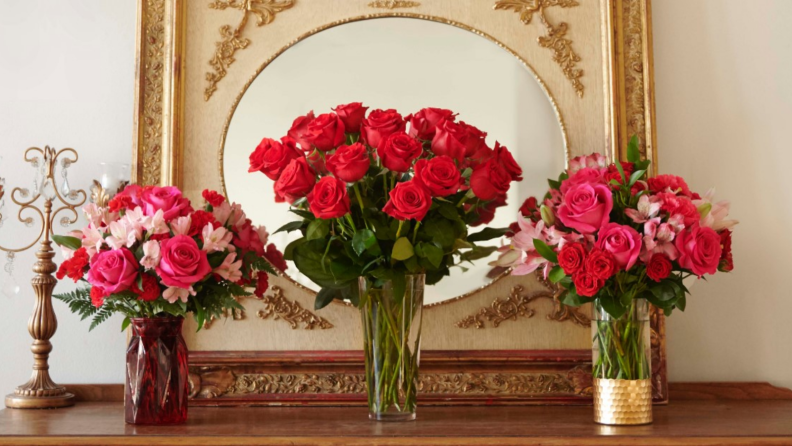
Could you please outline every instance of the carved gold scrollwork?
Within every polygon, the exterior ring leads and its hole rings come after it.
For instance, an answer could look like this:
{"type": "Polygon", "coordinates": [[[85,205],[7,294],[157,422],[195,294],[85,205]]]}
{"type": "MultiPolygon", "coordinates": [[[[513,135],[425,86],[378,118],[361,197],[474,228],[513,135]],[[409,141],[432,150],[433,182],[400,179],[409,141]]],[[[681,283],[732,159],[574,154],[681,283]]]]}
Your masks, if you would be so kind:
{"type": "Polygon", "coordinates": [[[141,80],[139,88],[143,93],[139,122],[138,144],[136,148],[139,153],[137,164],[138,175],[137,182],[143,185],[159,185],[161,177],[163,126],[163,113],[165,57],[166,32],[167,28],[165,21],[165,0],[147,0],[141,21],[144,25],[141,32],[144,36],[139,43],[141,80]]]}
{"type": "Polygon", "coordinates": [[[264,309],[257,312],[257,316],[262,319],[267,319],[271,317],[275,320],[283,320],[290,324],[292,329],[297,329],[300,323],[304,324],[304,329],[311,330],[316,328],[323,329],[328,329],[333,328],[333,324],[321,317],[316,315],[305,309],[297,302],[290,301],[284,297],[282,288],[273,285],[272,290],[275,293],[271,295],[265,295],[261,300],[265,305],[264,309]]]}
{"type": "Polygon", "coordinates": [[[420,6],[420,3],[415,1],[397,0],[379,0],[368,3],[368,6],[372,8],[385,9],[410,8],[420,6]]]}
{"type": "Polygon", "coordinates": [[[257,17],[257,26],[261,27],[274,21],[276,14],[292,7],[297,0],[215,0],[209,4],[209,8],[220,10],[231,8],[243,11],[242,18],[237,26],[225,25],[220,28],[221,40],[216,43],[216,51],[209,63],[215,71],[206,73],[207,86],[204,92],[205,101],[208,101],[217,89],[217,84],[226,76],[228,67],[235,61],[234,56],[237,50],[245,48],[251,43],[250,39],[241,36],[251,13],[257,17]]]}
{"type": "Polygon", "coordinates": [[[645,140],[646,130],[644,76],[644,70],[642,6],[640,1],[635,0],[623,1],[624,51],[624,76],[626,96],[625,102],[628,130],[627,135],[639,135],[639,148],[643,157],[647,156],[645,140]]]}
{"type": "Polygon", "coordinates": [[[494,10],[512,10],[520,15],[520,19],[525,25],[530,25],[534,15],[538,16],[540,21],[546,30],[547,34],[538,38],[539,45],[553,51],[553,59],[562,69],[565,76],[571,83],[578,96],[582,98],[584,94],[584,86],[581,81],[585,71],[576,67],[577,63],[582,60],[572,47],[573,42],[567,38],[568,24],[564,22],[554,25],[546,18],[545,9],[553,7],[570,8],[580,5],[576,0],[497,0],[494,6],[494,10]]]}

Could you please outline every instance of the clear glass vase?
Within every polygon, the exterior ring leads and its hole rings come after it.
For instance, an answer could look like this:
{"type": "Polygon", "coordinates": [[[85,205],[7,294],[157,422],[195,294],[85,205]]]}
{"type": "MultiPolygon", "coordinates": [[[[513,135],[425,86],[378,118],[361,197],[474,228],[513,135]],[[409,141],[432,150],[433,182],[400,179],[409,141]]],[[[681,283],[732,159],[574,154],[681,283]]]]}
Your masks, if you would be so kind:
{"type": "Polygon", "coordinates": [[[374,288],[363,276],[359,280],[362,319],[364,334],[364,347],[366,378],[368,391],[369,419],[381,421],[407,421],[415,419],[420,351],[422,311],[424,294],[425,275],[405,275],[402,289],[399,278],[394,286],[394,281],[388,281],[380,288],[374,288]]]}
{"type": "Polygon", "coordinates": [[[612,425],[624,425],[647,424],[652,422],[651,347],[649,315],[649,303],[644,299],[633,299],[630,304],[626,313],[619,318],[615,318],[605,311],[598,299],[593,306],[592,330],[593,340],[593,367],[595,418],[596,423],[612,425]]]}
{"type": "Polygon", "coordinates": [[[188,375],[188,351],[182,333],[183,317],[165,317],[163,318],[131,318],[132,334],[127,351],[126,363],[125,406],[125,421],[130,424],[165,425],[186,423],[189,388],[188,375]]]}

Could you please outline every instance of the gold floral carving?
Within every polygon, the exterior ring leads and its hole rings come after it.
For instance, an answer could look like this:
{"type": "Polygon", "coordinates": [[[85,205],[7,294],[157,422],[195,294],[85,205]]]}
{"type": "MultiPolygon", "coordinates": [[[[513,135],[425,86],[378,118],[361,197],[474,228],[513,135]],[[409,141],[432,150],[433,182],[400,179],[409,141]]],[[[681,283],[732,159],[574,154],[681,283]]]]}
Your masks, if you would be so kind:
{"type": "Polygon", "coordinates": [[[372,8],[385,9],[410,8],[421,6],[419,2],[412,1],[398,0],[378,0],[368,3],[368,6],[372,8]]]}
{"type": "Polygon", "coordinates": [[[261,300],[265,305],[264,309],[257,312],[257,316],[262,319],[267,319],[271,317],[275,320],[283,320],[290,324],[292,329],[297,329],[300,323],[304,324],[304,329],[311,330],[316,328],[323,329],[328,329],[333,328],[333,324],[321,317],[316,315],[305,309],[298,302],[290,301],[284,297],[282,288],[273,285],[272,290],[274,294],[264,296],[261,300]]]}
{"type": "Polygon", "coordinates": [[[624,49],[624,86],[626,94],[625,104],[628,130],[625,135],[628,139],[631,135],[639,135],[639,146],[642,156],[647,156],[645,140],[646,130],[646,124],[644,80],[644,64],[643,19],[642,0],[624,0],[622,4],[623,9],[624,49]]]}
{"type": "Polygon", "coordinates": [[[553,7],[570,8],[580,5],[576,0],[496,0],[494,10],[511,10],[519,14],[522,22],[527,25],[531,24],[534,14],[538,16],[546,31],[546,35],[538,38],[539,46],[553,50],[553,59],[561,68],[565,76],[571,83],[578,96],[582,98],[584,94],[584,86],[581,81],[584,74],[582,69],[577,68],[577,63],[581,61],[580,57],[574,50],[572,46],[573,42],[567,38],[568,24],[563,22],[554,25],[546,18],[545,9],[553,7]]]}
{"type": "Polygon", "coordinates": [[[565,373],[445,373],[423,375],[419,376],[419,392],[427,394],[466,394],[521,395],[556,394],[574,394],[576,389],[565,373]]]}
{"type": "Polygon", "coordinates": [[[275,18],[276,14],[292,7],[296,0],[215,0],[209,4],[209,8],[220,10],[231,8],[243,11],[242,18],[237,26],[225,25],[220,28],[221,40],[216,43],[216,51],[209,63],[214,71],[205,73],[208,84],[204,92],[204,97],[207,102],[217,89],[217,84],[226,76],[228,67],[235,61],[234,56],[237,50],[245,48],[251,43],[250,39],[241,36],[251,14],[256,16],[259,27],[272,23],[275,18]]]}
{"type": "Polygon", "coordinates": [[[145,0],[141,31],[142,37],[139,42],[140,84],[138,88],[142,90],[140,113],[138,117],[138,131],[136,148],[138,152],[137,161],[137,183],[144,185],[159,185],[161,177],[163,126],[163,102],[165,59],[166,29],[165,16],[165,0],[145,0]]]}
{"type": "Polygon", "coordinates": [[[474,327],[478,329],[485,328],[487,321],[491,324],[493,328],[499,327],[502,322],[509,320],[515,321],[519,318],[530,318],[536,313],[529,305],[538,299],[552,299],[554,306],[553,310],[546,316],[548,320],[561,322],[568,321],[587,328],[590,324],[590,319],[583,314],[577,309],[562,304],[559,299],[563,291],[560,287],[548,285],[544,280],[543,282],[550,290],[530,295],[523,295],[524,288],[519,285],[513,287],[508,298],[504,299],[495,299],[491,305],[480,309],[477,313],[470,315],[456,323],[456,327],[464,329],[474,327]]]}

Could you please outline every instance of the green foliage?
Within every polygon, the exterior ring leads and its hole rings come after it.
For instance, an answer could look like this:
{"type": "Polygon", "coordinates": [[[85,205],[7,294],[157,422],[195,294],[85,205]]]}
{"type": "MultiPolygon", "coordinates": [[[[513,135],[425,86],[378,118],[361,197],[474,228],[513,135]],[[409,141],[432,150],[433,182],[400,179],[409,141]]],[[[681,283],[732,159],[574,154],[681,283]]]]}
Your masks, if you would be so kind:
{"type": "Polygon", "coordinates": [[[72,250],[76,250],[82,247],[82,243],[80,239],[75,237],[67,236],[55,235],[51,236],[53,242],[54,242],[60,246],[63,246],[72,250]]]}

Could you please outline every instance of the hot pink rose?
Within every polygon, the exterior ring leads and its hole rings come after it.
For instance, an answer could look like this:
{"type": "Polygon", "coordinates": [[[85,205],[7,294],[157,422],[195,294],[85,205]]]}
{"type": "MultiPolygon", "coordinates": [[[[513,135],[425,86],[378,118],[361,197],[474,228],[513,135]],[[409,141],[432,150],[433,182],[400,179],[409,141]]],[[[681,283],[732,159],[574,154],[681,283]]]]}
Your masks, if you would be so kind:
{"type": "Polygon", "coordinates": [[[562,193],[566,194],[569,189],[573,186],[586,183],[593,184],[608,184],[603,174],[603,170],[595,168],[582,168],[572,175],[566,180],[562,182],[560,189],[562,193]]]}
{"type": "Polygon", "coordinates": [[[177,235],[170,239],[162,240],[161,245],[161,259],[156,271],[165,286],[181,288],[188,290],[197,282],[206,277],[212,269],[208,261],[206,252],[201,250],[193,238],[185,235],[177,235]]]}
{"type": "Polygon", "coordinates": [[[678,263],[684,268],[688,269],[698,276],[705,274],[715,274],[722,254],[722,249],[720,237],[713,229],[695,224],[694,226],[681,232],[676,236],[675,245],[679,253],[678,263]]]}
{"type": "Polygon", "coordinates": [[[108,295],[129,289],[136,279],[138,274],[139,265],[133,253],[124,247],[119,249],[99,252],[90,260],[90,268],[85,279],[92,285],[97,288],[101,289],[104,294],[108,295]]]}
{"type": "Polygon", "coordinates": [[[642,241],[640,234],[632,227],[620,225],[615,223],[607,223],[600,228],[598,235],[598,239],[595,246],[600,249],[612,253],[615,259],[617,266],[625,270],[629,270],[636,262],[641,251],[642,241]]]}
{"type": "Polygon", "coordinates": [[[583,234],[592,234],[609,221],[609,215],[613,207],[612,193],[609,187],[603,184],[595,184],[583,183],[571,186],[564,195],[562,202],[557,210],[556,215],[565,226],[574,229],[583,234]]]}
{"type": "Polygon", "coordinates": [[[165,221],[170,221],[177,217],[185,216],[191,213],[193,210],[188,199],[183,196],[181,191],[176,187],[160,187],[155,186],[143,188],[140,195],[141,205],[145,216],[153,216],[158,210],[162,210],[165,221]]]}

